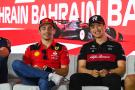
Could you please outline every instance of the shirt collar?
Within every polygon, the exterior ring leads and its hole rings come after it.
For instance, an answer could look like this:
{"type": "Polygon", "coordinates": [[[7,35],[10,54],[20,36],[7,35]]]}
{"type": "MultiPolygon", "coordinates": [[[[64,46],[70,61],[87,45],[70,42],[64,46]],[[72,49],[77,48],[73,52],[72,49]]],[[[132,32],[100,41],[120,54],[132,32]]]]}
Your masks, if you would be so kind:
{"type": "MultiPolygon", "coordinates": [[[[39,41],[38,44],[39,47],[43,49],[47,49],[46,46],[41,42],[43,41],[39,41]]],[[[57,43],[53,40],[51,44],[48,48],[52,47],[50,46],[55,46],[56,44],[57,43]]]]}
{"type": "MultiPolygon", "coordinates": [[[[107,37],[107,39],[104,43],[100,44],[102,45],[108,42],[109,41],[111,40],[107,37]]],[[[96,41],[94,38],[94,44],[99,45],[96,41]]]]}

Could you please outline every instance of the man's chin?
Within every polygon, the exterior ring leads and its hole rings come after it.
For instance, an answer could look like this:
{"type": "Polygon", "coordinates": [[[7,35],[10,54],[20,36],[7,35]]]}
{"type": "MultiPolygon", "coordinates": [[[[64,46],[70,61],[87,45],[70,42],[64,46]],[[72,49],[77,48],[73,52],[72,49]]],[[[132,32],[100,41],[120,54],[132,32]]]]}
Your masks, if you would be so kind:
{"type": "Polygon", "coordinates": [[[102,38],[102,36],[95,36],[95,38],[102,38]]]}
{"type": "Polygon", "coordinates": [[[48,41],[52,39],[47,39],[49,38],[45,39],[44,40],[48,41]]]}
{"type": "Polygon", "coordinates": [[[42,38],[47,41],[53,39],[51,38],[42,38]]]}

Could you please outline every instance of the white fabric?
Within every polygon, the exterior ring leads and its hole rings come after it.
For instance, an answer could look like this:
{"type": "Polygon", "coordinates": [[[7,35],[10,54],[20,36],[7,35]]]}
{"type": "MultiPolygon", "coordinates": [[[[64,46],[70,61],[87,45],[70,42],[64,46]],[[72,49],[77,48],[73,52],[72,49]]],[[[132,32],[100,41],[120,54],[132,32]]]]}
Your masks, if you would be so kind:
{"type": "Polygon", "coordinates": [[[126,72],[127,70],[126,74],[135,74],[135,55],[131,55],[127,57],[126,72]]]}
{"type": "Polygon", "coordinates": [[[4,84],[0,84],[0,90],[12,90],[12,86],[8,83],[2,83],[4,84]]]}
{"type": "Polygon", "coordinates": [[[39,90],[39,87],[37,86],[33,86],[20,84],[16,84],[15,86],[14,84],[13,90],[39,90]]]}
{"type": "MultiPolygon", "coordinates": [[[[39,90],[39,87],[37,86],[33,86],[20,84],[16,84],[15,86],[14,84],[13,90],[39,90]]],[[[50,90],[68,90],[68,85],[61,85],[57,87],[54,87],[50,90]]],[[[0,88],[0,90],[1,90],[1,89],[0,88]]]]}
{"type": "Polygon", "coordinates": [[[102,86],[84,86],[83,85],[82,90],[109,90],[108,87],[102,86]]]}

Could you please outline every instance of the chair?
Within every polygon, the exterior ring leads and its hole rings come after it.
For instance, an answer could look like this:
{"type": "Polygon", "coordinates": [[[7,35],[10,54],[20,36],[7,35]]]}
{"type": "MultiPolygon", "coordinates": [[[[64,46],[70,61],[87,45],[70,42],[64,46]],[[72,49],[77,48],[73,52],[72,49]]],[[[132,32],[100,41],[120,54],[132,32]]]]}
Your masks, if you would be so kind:
{"type": "Polygon", "coordinates": [[[109,88],[104,86],[84,86],[83,85],[82,90],[109,90],[109,88]]]}
{"type": "MultiPolygon", "coordinates": [[[[70,64],[69,68],[69,72],[67,76],[66,75],[67,80],[69,80],[70,76],[74,73],[76,72],[75,66],[76,68],[75,63],[76,61],[74,60],[77,60],[77,56],[71,55],[70,56],[70,62],[69,66],[70,64]]],[[[26,85],[20,84],[16,84],[13,86],[13,90],[39,90],[39,87],[37,86],[26,85]]],[[[68,81],[67,81],[63,83],[59,86],[55,86],[51,89],[54,90],[68,90],[68,85],[69,81],[68,81]]],[[[14,54],[13,56],[15,56],[14,54]]]]}
{"type": "Polygon", "coordinates": [[[12,90],[12,87],[10,83],[2,83],[4,84],[0,84],[0,90],[12,90]]]}

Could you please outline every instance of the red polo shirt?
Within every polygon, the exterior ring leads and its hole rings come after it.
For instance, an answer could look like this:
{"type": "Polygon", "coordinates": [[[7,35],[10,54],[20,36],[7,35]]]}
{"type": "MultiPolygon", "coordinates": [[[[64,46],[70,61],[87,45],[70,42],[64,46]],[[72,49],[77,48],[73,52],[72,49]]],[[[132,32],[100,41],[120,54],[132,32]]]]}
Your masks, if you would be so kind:
{"type": "Polygon", "coordinates": [[[43,42],[41,42],[31,45],[26,49],[23,59],[26,64],[29,64],[33,66],[33,67],[35,66],[39,66],[37,67],[44,68],[42,67],[46,66],[54,68],[58,68],[57,69],[61,67],[61,65],[68,65],[69,63],[69,54],[66,47],[64,45],[57,43],[53,41],[51,45],[47,48],[44,47],[46,46],[41,43],[43,42]]]}

